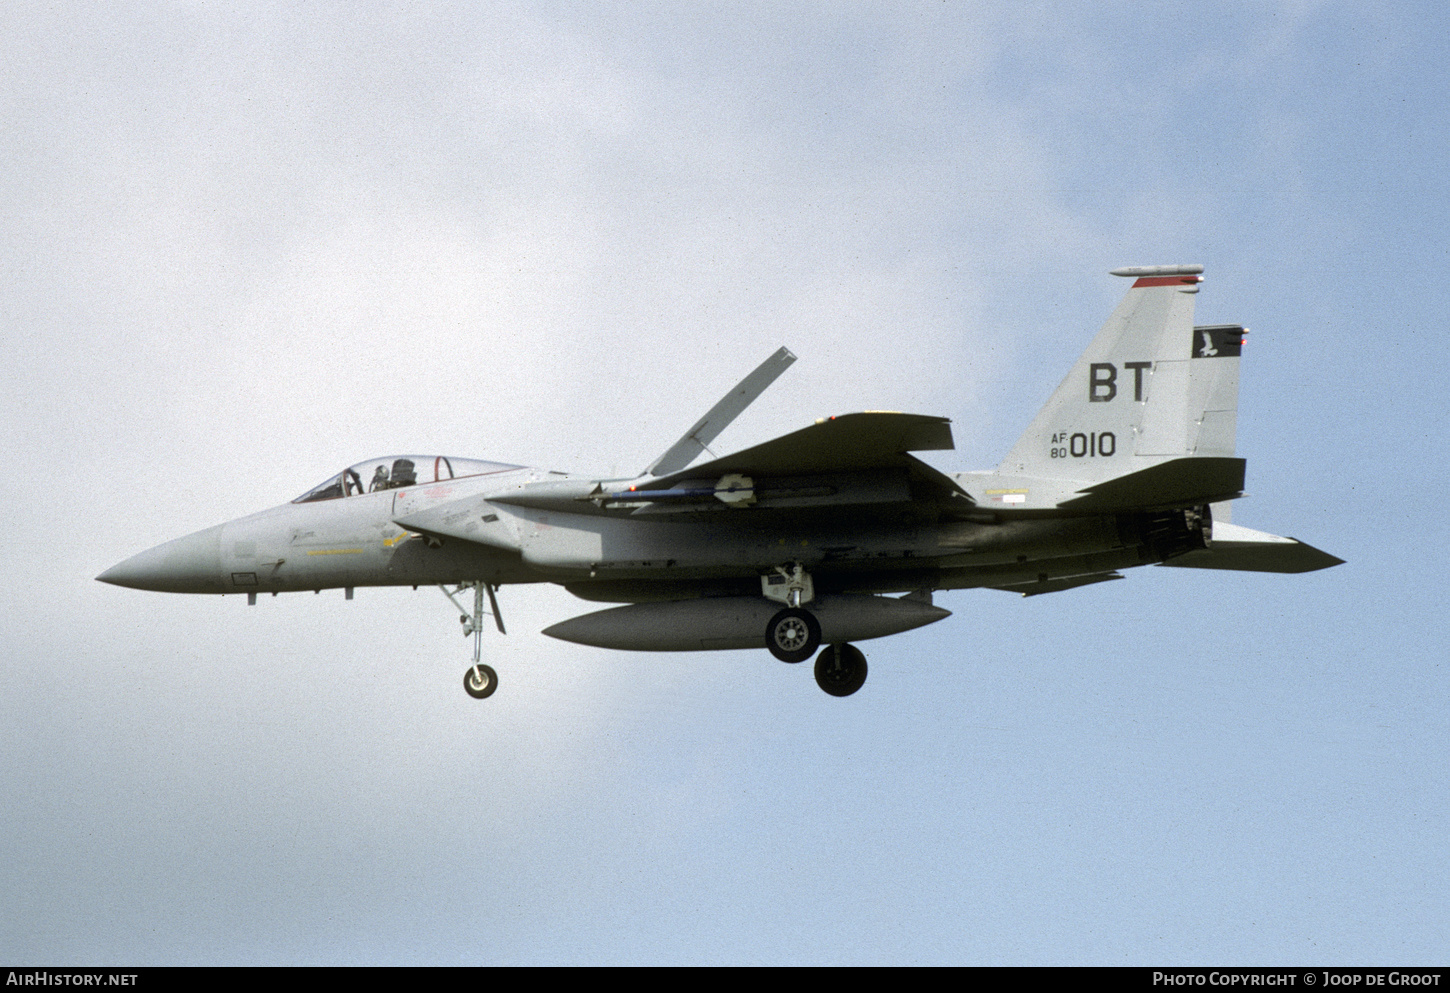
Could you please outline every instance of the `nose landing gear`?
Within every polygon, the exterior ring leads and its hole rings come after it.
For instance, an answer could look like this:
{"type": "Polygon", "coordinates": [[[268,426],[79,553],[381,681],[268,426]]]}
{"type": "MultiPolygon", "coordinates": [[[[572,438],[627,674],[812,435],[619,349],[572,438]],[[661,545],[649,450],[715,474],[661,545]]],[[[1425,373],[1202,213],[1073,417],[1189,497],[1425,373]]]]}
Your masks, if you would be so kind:
{"type": "Polygon", "coordinates": [[[492,695],[498,686],[498,678],[495,670],[489,665],[480,663],[465,671],[464,679],[464,687],[468,695],[476,699],[484,699],[492,695]]]}
{"type": "Polygon", "coordinates": [[[496,599],[494,585],[480,580],[461,584],[451,593],[446,586],[440,585],[440,589],[461,612],[460,623],[465,637],[473,636],[473,666],[464,674],[464,689],[474,699],[485,699],[494,693],[498,685],[498,675],[491,666],[481,663],[482,618],[485,613],[483,602],[486,593],[490,609],[486,612],[493,616],[498,631],[502,634],[506,633],[496,599]],[[472,611],[468,613],[455,596],[471,587],[474,594],[472,611]]]}

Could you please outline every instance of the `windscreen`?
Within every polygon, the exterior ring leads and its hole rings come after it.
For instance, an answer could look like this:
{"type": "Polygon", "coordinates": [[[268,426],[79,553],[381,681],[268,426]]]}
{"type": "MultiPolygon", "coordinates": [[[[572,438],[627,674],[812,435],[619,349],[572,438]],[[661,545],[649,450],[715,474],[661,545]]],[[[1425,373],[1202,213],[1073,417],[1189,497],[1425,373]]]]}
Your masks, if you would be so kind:
{"type": "Polygon", "coordinates": [[[443,456],[407,455],[373,459],[351,466],[295,499],[294,503],[314,502],[446,481],[453,479],[508,471],[521,468],[515,465],[443,456]]]}

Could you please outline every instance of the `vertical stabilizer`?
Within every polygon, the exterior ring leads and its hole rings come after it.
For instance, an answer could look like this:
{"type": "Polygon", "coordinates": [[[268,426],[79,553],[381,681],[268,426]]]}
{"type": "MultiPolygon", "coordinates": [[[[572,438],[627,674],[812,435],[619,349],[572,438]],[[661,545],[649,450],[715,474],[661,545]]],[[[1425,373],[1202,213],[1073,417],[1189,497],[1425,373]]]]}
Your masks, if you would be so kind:
{"type": "Polygon", "coordinates": [[[1202,280],[1202,265],[1127,267],[1112,273],[1135,279],[1125,297],[998,469],[1001,473],[1097,482],[1179,458],[1194,456],[1233,457],[1235,444],[1239,356],[1245,330],[1237,325],[1194,327],[1194,300],[1202,280]]]}

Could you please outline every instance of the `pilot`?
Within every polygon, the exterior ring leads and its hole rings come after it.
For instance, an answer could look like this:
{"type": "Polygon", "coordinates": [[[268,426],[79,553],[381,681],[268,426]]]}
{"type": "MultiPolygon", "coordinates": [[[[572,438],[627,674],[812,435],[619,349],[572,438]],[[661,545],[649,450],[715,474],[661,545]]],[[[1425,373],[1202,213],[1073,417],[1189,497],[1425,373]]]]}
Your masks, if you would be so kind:
{"type": "Polygon", "coordinates": [[[381,490],[385,490],[389,488],[389,475],[386,467],[380,464],[376,469],[375,474],[370,484],[369,492],[381,490]]]}

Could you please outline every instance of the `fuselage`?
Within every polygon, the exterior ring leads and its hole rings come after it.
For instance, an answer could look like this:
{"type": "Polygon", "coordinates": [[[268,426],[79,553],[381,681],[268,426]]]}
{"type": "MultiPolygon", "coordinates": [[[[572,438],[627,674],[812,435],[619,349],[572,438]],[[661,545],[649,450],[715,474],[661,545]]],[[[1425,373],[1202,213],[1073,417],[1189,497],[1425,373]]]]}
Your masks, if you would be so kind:
{"type": "MultiPolygon", "coordinates": [[[[718,501],[651,514],[649,508],[587,499],[597,482],[535,468],[428,457],[362,462],[291,502],[142,551],[97,577],[106,582],[141,589],[181,593],[250,594],[376,586],[414,586],[482,581],[493,585],[555,581],[584,599],[612,602],[667,601],[709,595],[760,595],[761,576],[786,562],[809,569],[822,593],[883,593],[1021,584],[1107,571],[1162,560],[1166,549],[1154,548],[1144,520],[1119,514],[1042,519],[1023,512],[975,510],[965,519],[954,508],[914,499],[893,500],[891,479],[874,480],[880,502],[823,508],[829,480],[767,492],[753,508],[740,509],[718,501]],[[393,469],[396,485],[361,482],[403,462],[439,465],[421,480],[393,469]]],[[[961,473],[954,478],[966,489],[992,484],[961,473]]]]}

